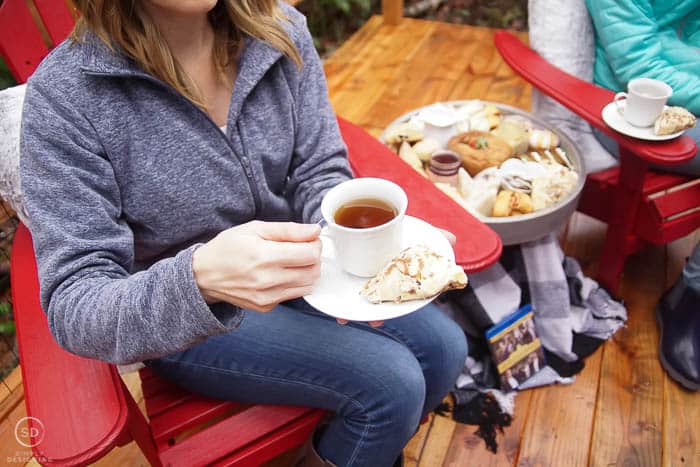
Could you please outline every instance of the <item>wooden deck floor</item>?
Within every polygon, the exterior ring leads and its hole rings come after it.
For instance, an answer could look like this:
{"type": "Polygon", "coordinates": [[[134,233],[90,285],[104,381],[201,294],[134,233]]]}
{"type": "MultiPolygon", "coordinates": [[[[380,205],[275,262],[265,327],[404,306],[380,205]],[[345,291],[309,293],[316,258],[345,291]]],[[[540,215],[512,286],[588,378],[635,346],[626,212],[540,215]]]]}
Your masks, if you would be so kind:
{"type": "MultiPolygon", "coordinates": [[[[679,275],[685,256],[700,239],[699,232],[665,247],[657,247],[637,254],[628,260],[620,293],[629,308],[630,324],[588,359],[586,367],[573,385],[535,389],[517,395],[515,421],[499,439],[500,451],[493,456],[473,434],[475,427],[459,425],[444,417],[434,417],[413,439],[405,451],[408,466],[607,466],[700,466],[700,395],[687,392],[666,377],[657,360],[658,335],[651,313],[661,293],[679,275]]],[[[405,19],[399,26],[386,26],[376,16],[325,62],[331,100],[337,112],[376,135],[399,114],[418,106],[441,100],[481,98],[529,109],[531,90],[504,64],[492,44],[492,30],[405,19]]],[[[0,385],[0,464],[20,456],[13,464],[36,463],[13,439],[14,423],[25,414],[19,372],[15,372],[0,385]]],[[[596,271],[605,225],[577,213],[572,217],[561,237],[566,252],[580,261],[588,275],[596,271]]],[[[134,443],[113,451],[98,465],[147,465],[134,443]]],[[[124,378],[138,401],[142,401],[138,379],[134,373],[124,378]]],[[[289,456],[282,456],[273,465],[288,465],[289,456]]]]}

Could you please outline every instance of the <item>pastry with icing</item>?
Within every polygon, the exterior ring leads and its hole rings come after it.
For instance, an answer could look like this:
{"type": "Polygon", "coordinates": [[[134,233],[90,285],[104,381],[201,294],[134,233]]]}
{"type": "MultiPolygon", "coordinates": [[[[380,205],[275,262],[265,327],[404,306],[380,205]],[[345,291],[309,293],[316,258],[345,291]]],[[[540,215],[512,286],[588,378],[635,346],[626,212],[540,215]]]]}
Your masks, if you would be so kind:
{"type": "Polygon", "coordinates": [[[467,284],[467,277],[462,268],[456,265],[453,261],[423,245],[417,245],[405,249],[397,257],[393,259],[374,277],[368,280],[359,292],[372,303],[391,302],[399,303],[411,300],[416,300],[430,298],[444,291],[464,288],[467,284]]]}
{"type": "Polygon", "coordinates": [[[657,119],[654,125],[654,131],[656,135],[666,135],[675,133],[695,126],[696,122],[695,116],[683,107],[673,106],[665,109],[657,119]]]}

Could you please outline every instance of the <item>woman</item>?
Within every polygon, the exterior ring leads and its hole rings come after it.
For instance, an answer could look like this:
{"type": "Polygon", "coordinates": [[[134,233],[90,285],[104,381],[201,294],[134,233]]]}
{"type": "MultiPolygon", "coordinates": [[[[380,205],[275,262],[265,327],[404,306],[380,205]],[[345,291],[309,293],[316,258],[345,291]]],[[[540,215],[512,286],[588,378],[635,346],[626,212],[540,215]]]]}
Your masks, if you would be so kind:
{"type": "Polygon", "coordinates": [[[391,465],[415,431],[421,418],[436,406],[455,381],[467,353],[462,331],[431,306],[374,328],[362,322],[344,326],[300,305],[298,298],[308,293],[319,274],[320,243],[318,226],[320,201],[326,190],[350,177],[345,151],[328,99],[322,68],[302,16],[292,8],[265,0],[76,0],[81,17],[72,40],[61,44],[47,57],[29,81],[23,119],[21,172],[39,269],[42,302],[55,340],[70,352],[121,364],[145,359],[158,373],[193,391],[218,398],[257,403],[304,405],[323,408],[336,413],[317,440],[317,465],[391,465]]]}
{"type": "MultiPolygon", "coordinates": [[[[585,0],[596,32],[596,53],[594,79],[597,84],[615,91],[622,91],[629,80],[639,77],[659,79],[670,85],[674,91],[668,103],[685,107],[696,116],[700,116],[700,15],[700,0],[585,0]]],[[[697,307],[700,302],[700,244],[698,244],[687,261],[682,274],[671,289],[662,298],[657,308],[657,320],[660,326],[660,362],[671,377],[690,390],[700,390],[700,314],[697,307]]],[[[662,166],[657,169],[700,177],[700,155],[696,155],[691,161],[677,166],[662,166]]],[[[614,155],[618,154],[617,144],[604,134],[595,132],[601,143],[614,155]]],[[[696,126],[685,133],[700,144],[700,126],[696,126]]]]}
{"type": "MultiPolygon", "coordinates": [[[[696,116],[700,115],[700,28],[700,0],[585,0],[596,32],[594,80],[597,85],[616,91],[626,91],[626,85],[632,79],[642,77],[657,79],[666,82],[674,91],[668,103],[685,107],[696,116]]],[[[659,169],[685,174],[700,175],[700,157],[696,157],[687,163],[676,166],[664,166],[659,169]]],[[[601,143],[614,155],[618,154],[616,142],[598,132],[601,143]]],[[[696,141],[700,141],[700,127],[695,126],[686,133],[696,141]]]]}

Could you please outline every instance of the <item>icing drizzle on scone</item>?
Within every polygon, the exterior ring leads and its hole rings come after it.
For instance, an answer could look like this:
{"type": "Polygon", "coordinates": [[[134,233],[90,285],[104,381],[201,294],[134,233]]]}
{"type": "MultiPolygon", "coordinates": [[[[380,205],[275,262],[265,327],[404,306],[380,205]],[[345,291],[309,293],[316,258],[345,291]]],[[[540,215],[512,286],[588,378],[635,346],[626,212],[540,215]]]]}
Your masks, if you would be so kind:
{"type": "Polygon", "coordinates": [[[458,266],[452,261],[423,245],[417,245],[405,249],[398,256],[393,259],[374,277],[367,281],[359,292],[372,303],[391,302],[401,303],[405,301],[429,298],[447,290],[464,288],[467,283],[467,278],[462,268],[458,266]]]}

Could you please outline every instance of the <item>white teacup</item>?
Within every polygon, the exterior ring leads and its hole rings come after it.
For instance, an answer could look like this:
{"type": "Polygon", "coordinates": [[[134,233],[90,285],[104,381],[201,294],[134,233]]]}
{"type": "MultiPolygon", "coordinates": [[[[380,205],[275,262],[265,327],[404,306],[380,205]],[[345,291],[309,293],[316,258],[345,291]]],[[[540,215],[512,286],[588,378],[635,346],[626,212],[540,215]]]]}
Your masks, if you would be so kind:
{"type": "Polygon", "coordinates": [[[627,93],[623,92],[617,93],[614,98],[618,110],[624,117],[626,121],[632,125],[639,127],[648,127],[653,125],[655,121],[663,111],[668,98],[672,95],[673,91],[671,87],[662,81],[648,78],[637,78],[629,81],[627,93]],[[624,110],[620,104],[622,100],[626,100],[624,110]]]}
{"type": "Polygon", "coordinates": [[[396,184],[387,180],[376,178],[357,178],[339,184],[326,193],[321,204],[322,215],[328,227],[328,235],[333,241],[336,259],[343,270],[351,274],[362,277],[371,277],[377,274],[381,269],[386,264],[402,250],[402,224],[408,203],[406,194],[403,189],[396,184]],[[351,202],[359,199],[375,199],[383,201],[394,209],[396,214],[390,221],[374,227],[362,228],[352,228],[339,225],[334,218],[338,209],[351,202]]]}

